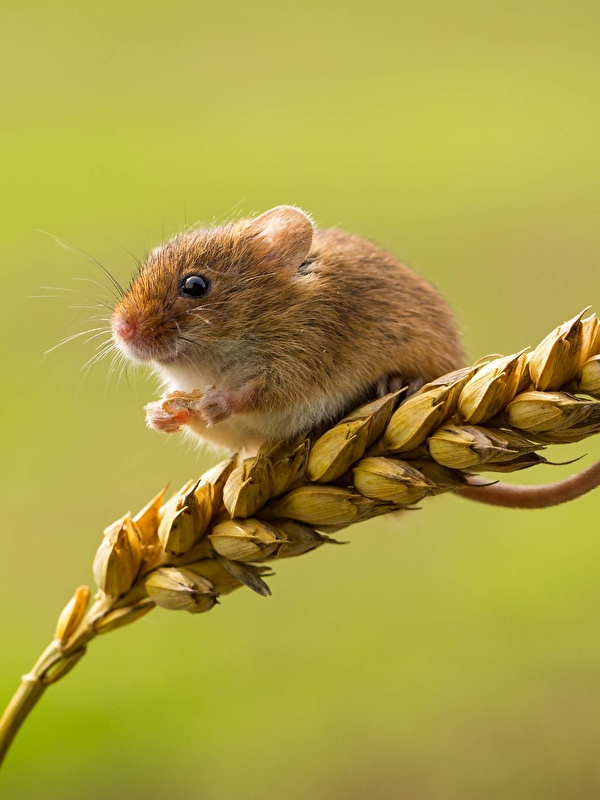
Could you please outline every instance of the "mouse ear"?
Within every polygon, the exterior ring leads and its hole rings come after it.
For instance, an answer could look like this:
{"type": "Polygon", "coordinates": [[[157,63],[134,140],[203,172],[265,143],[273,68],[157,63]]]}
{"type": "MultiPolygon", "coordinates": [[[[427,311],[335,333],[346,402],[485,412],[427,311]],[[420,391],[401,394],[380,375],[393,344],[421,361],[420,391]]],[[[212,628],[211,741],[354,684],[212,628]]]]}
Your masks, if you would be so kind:
{"type": "Polygon", "coordinates": [[[253,236],[253,246],[257,247],[262,258],[275,260],[282,266],[289,267],[294,269],[301,265],[309,255],[314,231],[313,223],[307,215],[299,209],[289,206],[278,206],[268,211],[251,221],[245,231],[253,236]]]}

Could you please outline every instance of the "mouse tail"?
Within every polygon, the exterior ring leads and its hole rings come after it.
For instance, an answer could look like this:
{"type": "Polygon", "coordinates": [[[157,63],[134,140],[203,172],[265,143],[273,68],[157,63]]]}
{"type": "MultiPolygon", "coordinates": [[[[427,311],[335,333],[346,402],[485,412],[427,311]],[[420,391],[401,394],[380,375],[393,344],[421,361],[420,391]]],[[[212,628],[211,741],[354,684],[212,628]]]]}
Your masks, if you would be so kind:
{"type": "Polygon", "coordinates": [[[537,509],[559,505],[577,498],[590,491],[600,486],[600,460],[590,467],[564,480],[538,486],[517,486],[500,483],[491,484],[484,479],[473,476],[469,478],[470,485],[456,492],[459,496],[482,503],[510,508],[537,509]]]}

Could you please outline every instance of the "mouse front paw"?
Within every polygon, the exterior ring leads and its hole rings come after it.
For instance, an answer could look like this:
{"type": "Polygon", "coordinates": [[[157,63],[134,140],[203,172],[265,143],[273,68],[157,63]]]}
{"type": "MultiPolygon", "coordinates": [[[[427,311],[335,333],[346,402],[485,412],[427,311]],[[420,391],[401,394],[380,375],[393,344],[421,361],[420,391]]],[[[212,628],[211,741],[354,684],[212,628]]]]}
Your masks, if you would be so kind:
{"type": "Polygon", "coordinates": [[[221,390],[215,388],[209,390],[204,393],[201,399],[196,405],[197,414],[205,421],[207,428],[229,417],[235,411],[233,394],[225,390],[221,390]]]}
{"type": "Polygon", "coordinates": [[[186,408],[169,407],[168,402],[162,401],[149,402],[144,408],[146,418],[146,422],[149,427],[160,432],[169,433],[175,433],[188,423],[190,416],[190,410],[186,408]]]}

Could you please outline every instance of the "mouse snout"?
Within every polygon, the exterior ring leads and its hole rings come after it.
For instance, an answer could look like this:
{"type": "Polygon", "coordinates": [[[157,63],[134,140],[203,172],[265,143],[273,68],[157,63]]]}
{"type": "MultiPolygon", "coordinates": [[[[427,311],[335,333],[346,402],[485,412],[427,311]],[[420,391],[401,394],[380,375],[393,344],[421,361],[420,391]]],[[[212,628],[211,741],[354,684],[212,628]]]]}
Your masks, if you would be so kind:
{"type": "Polygon", "coordinates": [[[128,357],[135,361],[145,361],[150,357],[144,342],[139,318],[134,314],[123,313],[118,311],[113,316],[111,324],[113,339],[119,349],[128,357]]]}
{"type": "Polygon", "coordinates": [[[114,311],[111,324],[113,339],[119,350],[129,358],[135,361],[170,361],[178,355],[179,344],[172,330],[159,322],[138,310],[125,308],[114,311]]]}
{"type": "Polygon", "coordinates": [[[113,319],[112,328],[114,333],[117,338],[125,342],[130,342],[134,340],[138,329],[138,324],[136,319],[131,316],[125,317],[116,315],[113,319]]]}

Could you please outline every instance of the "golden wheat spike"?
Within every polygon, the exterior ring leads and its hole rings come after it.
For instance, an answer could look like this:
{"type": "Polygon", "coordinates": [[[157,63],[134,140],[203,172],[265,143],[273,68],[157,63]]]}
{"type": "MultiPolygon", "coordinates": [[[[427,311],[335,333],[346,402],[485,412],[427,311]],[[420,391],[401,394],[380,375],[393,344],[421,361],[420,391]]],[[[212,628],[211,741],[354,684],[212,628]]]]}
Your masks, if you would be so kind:
{"type": "Polygon", "coordinates": [[[95,636],[130,624],[156,607],[195,613],[211,610],[219,597],[245,585],[263,595],[269,594],[262,562],[300,555],[332,541],[326,534],[356,522],[422,502],[427,496],[463,488],[469,475],[482,471],[513,471],[545,462],[536,452],[545,445],[576,441],[600,432],[600,325],[595,314],[583,319],[584,312],[551,332],[528,356],[525,350],[508,357],[495,357],[437,379],[403,402],[397,392],[363,406],[316,438],[307,437],[266,447],[256,456],[237,465],[235,458],[221,463],[196,481],[190,481],[165,502],[163,491],[135,516],[127,515],[108,527],[93,562],[98,590],[90,607],[88,587],[79,587],[59,617],[55,638],[23,680],[0,721],[0,763],[22,723],[48,686],[71,671],[95,636]]]}

